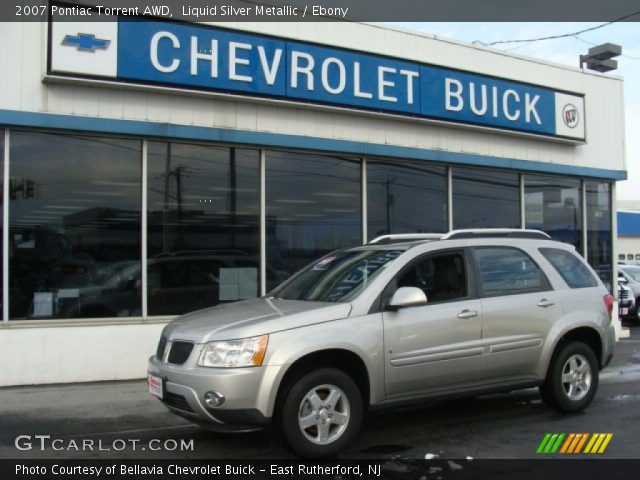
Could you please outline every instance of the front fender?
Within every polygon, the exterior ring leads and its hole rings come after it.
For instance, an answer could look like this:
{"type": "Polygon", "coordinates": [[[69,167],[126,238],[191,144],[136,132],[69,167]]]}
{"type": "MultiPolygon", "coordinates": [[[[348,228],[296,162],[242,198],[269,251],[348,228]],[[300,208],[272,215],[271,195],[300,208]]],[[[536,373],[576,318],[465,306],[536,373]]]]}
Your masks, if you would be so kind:
{"type": "Polygon", "coordinates": [[[368,373],[370,394],[369,402],[374,404],[384,396],[384,359],[382,321],[382,315],[378,313],[359,317],[354,317],[278,332],[270,336],[268,349],[270,349],[267,365],[278,367],[268,369],[270,373],[263,380],[259,392],[259,409],[269,417],[273,416],[277,394],[286,373],[295,362],[310,354],[324,350],[339,349],[354,353],[362,360],[368,373]]]}

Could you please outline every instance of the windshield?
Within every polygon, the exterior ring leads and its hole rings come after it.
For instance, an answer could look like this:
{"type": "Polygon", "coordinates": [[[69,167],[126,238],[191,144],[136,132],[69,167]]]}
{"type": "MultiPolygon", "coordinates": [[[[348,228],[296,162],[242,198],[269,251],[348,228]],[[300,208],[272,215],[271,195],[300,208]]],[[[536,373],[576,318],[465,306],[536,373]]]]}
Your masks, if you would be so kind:
{"type": "Polygon", "coordinates": [[[338,252],[324,257],[308,267],[295,277],[274,290],[269,296],[283,299],[334,302],[348,301],[360,293],[384,267],[404,252],[401,250],[366,250],[362,251],[338,252]]]}
{"type": "Polygon", "coordinates": [[[631,277],[633,281],[638,282],[640,282],[640,268],[628,267],[624,267],[626,268],[621,268],[627,275],[631,277]]]}

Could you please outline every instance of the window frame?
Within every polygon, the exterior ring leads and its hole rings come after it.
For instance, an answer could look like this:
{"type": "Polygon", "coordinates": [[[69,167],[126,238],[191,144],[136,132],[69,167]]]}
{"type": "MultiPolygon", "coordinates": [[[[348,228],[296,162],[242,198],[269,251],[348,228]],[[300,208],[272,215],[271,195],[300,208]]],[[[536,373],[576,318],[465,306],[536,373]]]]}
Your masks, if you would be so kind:
{"type": "Polygon", "coordinates": [[[469,247],[455,247],[445,249],[427,252],[419,255],[409,260],[394,276],[387,284],[379,297],[374,303],[372,308],[368,313],[386,312],[388,304],[398,287],[397,286],[398,279],[414,266],[418,263],[427,259],[454,254],[462,254],[465,271],[467,292],[467,296],[447,300],[432,302],[427,298],[427,303],[423,305],[416,305],[416,307],[428,307],[432,305],[439,305],[461,301],[466,301],[479,298],[477,289],[476,282],[471,280],[476,278],[475,266],[471,260],[469,251],[469,247]]]}
{"type": "MultiPolygon", "coordinates": [[[[497,169],[483,166],[465,165],[451,165],[451,186],[450,184],[451,203],[450,207],[452,214],[452,224],[450,230],[474,228],[520,228],[522,223],[521,212],[524,200],[521,195],[521,184],[522,180],[520,171],[515,170],[497,169]],[[465,181],[467,180],[455,176],[470,171],[480,172],[487,174],[504,175],[502,176],[514,175],[516,179],[515,185],[506,188],[513,188],[516,192],[515,198],[516,204],[516,213],[517,221],[515,225],[503,225],[499,226],[495,224],[488,226],[468,225],[462,225],[456,224],[456,196],[461,194],[456,191],[456,185],[459,189],[461,184],[456,182],[465,181]]],[[[483,187],[490,187],[495,186],[497,182],[494,180],[489,183],[482,182],[483,187]]],[[[499,201],[505,201],[502,197],[499,201]]]]}
{"type": "Polygon", "coordinates": [[[478,294],[479,298],[487,298],[502,297],[552,291],[554,290],[543,268],[534,259],[529,253],[522,249],[517,247],[504,245],[480,245],[470,247],[472,257],[475,264],[476,279],[478,294]],[[540,287],[533,287],[529,288],[489,294],[485,293],[484,284],[482,278],[482,273],[479,260],[475,251],[481,249],[501,249],[514,250],[526,256],[537,268],[541,275],[541,283],[540,287]]]}
{"type": "MultiPolygon", "coordinates": [[[[13,126],[5,125],[0,129],[8,134],[10,140],[4,144],[5,151],[10,153],[3,158],[5,171],[11,173],[3,180],[7,187],[15,165],[20,164],[20,160],[16,160],[14,145],[16,135],[46,135],[83,141],[102,141],[117,140],[139,144],[136,162],[138,172],[136,189],[138,189],[137,204],[140,210],[138,222],[137,237],[140,243],[140,247],[135,262],[143,266],[141,250],[146,234],[143,228],[145,215],[142,210],[144,203],[144,183],[143,179],[145,164],[145,142],[149,137],[142,135],[132,135],[107,131],[93,130],[88,131],[71,129],[43,127],[13,126]]],[[[86,316],[56,316],[39,317],[25,316],[24,318],[11,316],[11,306],[10,297],[12,288],[9,262],[7,260],[7,289],[2,292],[3,303],[6,307],[6,316],[3,311],[4,322],[8,324],[55,326],[60,325],[79,325],[114,324],[135,323],[148,318],[143,311],[144,295],[140,292],[139,314],[99,316],[90,315],[86,316]]],[[[11,237],[12,225],[11,204],[7,201],[6,206],[7,237],[11,237]]],[[[142,268],[139,280],[142,284],[142,268]]],[[[43,226],[39,223],[34,229],[43,226]]],[[[8,241],[6,259],[8,259],[8,241]]]]}
{"type": "MultiPolygon", "coordinates": [[[[374,168],[384,166],[394,168],[408,168],[412,166],[421,166],[428,170],[421,171],[422,178],[424,179],[424,174],[432,179],[440,175],[434,172],[435,169],[442,169],[443,173],[442,177],[444,181],[442,204],[444,208],[443,228],[439,229],[426,228],[412,229],[405,230],[392,228],[387,234],[402,233],[414,233],[420,230],[427,232],[436,231],[449,231],[448,218],[450,213],[451,205],[448,200],[449,189],[448,180],[448,172],[451,167],[446,163],[435,161],[430,161],[424,165],[418,160],[406,159],[399,157],[366,156],[366,160],[364,163],[366,166],[366,177],[364,180],[366,187],[367,205],[363,205],[363,210],[370,207],[372,185],[370,174],[370,168],[374,168]]],[[[380,235],[371,233],[371,217],[367,209],[365,220],[367,231],[367,238],[362,237],[365,244],[380,235]]]]}

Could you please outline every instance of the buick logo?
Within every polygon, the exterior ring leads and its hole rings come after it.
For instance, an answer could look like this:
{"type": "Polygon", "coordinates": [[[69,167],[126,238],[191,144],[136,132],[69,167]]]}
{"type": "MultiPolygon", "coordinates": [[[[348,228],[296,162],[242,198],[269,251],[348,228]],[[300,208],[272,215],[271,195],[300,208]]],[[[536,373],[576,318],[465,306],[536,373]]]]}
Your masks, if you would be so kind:
{"type": "Polygon", "coordinates": [[[562,113],[563,120],[566,126],[570,128],[574,128],[578,125],[579,121],[579,115],[578,110],[573,104],[568,104],[564,106],[562,113]]]}

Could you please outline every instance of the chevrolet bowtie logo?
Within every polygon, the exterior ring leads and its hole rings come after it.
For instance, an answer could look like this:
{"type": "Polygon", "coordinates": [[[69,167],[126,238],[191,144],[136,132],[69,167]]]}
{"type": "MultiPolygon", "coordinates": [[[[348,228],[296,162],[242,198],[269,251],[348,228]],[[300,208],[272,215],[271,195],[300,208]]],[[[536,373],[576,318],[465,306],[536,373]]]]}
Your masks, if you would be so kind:
{"type": "Polygon", "coordinates": [[[66,35],[62,41],[62,45],[69,46],[75,46],[77,50],[93,52],[97,49],[106,50],[110,44],[110,40],[97,38],[94,34],[79,33],[76,35],[66,35]]]}

